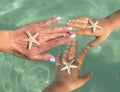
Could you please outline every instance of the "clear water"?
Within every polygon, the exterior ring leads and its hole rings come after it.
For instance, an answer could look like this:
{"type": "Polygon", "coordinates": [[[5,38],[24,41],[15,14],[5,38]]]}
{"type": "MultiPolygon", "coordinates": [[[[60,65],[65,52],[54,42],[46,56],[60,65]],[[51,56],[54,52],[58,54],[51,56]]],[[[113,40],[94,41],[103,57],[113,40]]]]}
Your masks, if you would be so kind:
{"type": "MultiPolygon", "coordinates": [[[[68,19],[73,18],[75,18],[81,16],[86,16],[94,18],[101,17],[103,17],[119,9],[120,4],[120,0],[0,0],[0,29],[13,29],[22,25],[27,24],[33,22],[39,21],[50,18],[56,16],[62,16],[62,20],[56,25],[64,25],[68,19]]],[[[116,29],[109,37],[107,40],[100,45],[89,50],[82,67],[81,74],[86,73],[84,72],[89,71],[93,72],[93,77],[92,75],[91,80],[82,87],[72,92],[119,92],[120,90],[120,43],[119,39],[120,35],[120,29],[116,29]]],[[[0,92],[42,92],[42,91],[53,79],[56,71],[55,70],[55,64],[53,63],[34,62],[18,58],[10,54],[0,52],[0,92]]],[[[78,54],[83,46],[91,40],[94,38],[90,37],[77,36],[77,39],[79,43],[78,46],[77,54],[78,54]]],[[[58,55],[58,51],[64,51],[66,46],[66,44],[63,45],[55,48],[48,51],[47,52],[51,53],[56,56],[57,53],[58,55]]]]}

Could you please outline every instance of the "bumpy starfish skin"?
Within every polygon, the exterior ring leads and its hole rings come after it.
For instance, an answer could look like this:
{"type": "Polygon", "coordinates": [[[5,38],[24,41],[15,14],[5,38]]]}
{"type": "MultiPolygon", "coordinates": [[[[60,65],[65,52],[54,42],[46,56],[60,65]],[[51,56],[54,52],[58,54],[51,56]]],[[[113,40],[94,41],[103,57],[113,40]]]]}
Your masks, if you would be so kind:
{"type": "Polygon", "coordinates": [[[90,20],[89,23],[91,24],[86,28],[92,28],[94,33],[96,31],[96,27],[97,28],[101,29],[103,27],[98,26],[98,22],[97,20],[94,24],[94,22],[90,20]]]}
{"type": "Polygon", "coordinates": [[[65,65],[62,69],[61,67],[61,71],[68,69],[67,70],[68,74],[71,74],[70,68],[78,68],[78,66],[71,64],[75,61],[73,59],[70,63],[63,61],[64,66],[65,65]]]}
{"type": "Polygon", "coordinates": [[[39,45],[41,44],[37,41],[34,39],[40,34],[38,33],[37,33],[32,36],[28,30],[26,33],[28,37],[29,38],[25,38],[21,41],[28,42],[29,42],[28,47],[28,49],[31,49],[33,43],[39,45]]]}

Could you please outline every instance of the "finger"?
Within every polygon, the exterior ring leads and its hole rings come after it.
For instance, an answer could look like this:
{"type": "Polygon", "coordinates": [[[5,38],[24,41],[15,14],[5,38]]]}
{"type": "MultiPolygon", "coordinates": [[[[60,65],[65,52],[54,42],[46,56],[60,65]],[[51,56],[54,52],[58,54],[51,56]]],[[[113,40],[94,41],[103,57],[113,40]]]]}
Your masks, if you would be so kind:
{"type": "Polygon", "coordinates": [[[55,59],[53,55],[49,54],[39,54],[35,56],[30,58],[30,60],[35,60],[46,61],[55,62],[55,59]],[[54,59],[54,60],[53,61],[53,59],[54,59]]]}
{"type": "Polygon", "coordinates": [[[44,20],[44,21],[36,23],[39,25],[37,26],[44,27],[57,22],[62,18],[60,17],[56,17],[46,20],[44,20]]]}
{"type": "Polygon", "coordinates": [[[22,58],[27,58],[23,55],[19,54],[15,52],[10,52],[17,57],[22,58]]]}
{"type": "Polygon", "coordinates": [[[56,65],[58,68],[61,64],[62,52],[60,52],[57,57],[56,60],[56,65]]]}
{"type": "Polygon", "coordinates": [[[103,37],[105,36],[101,37],[97,37],[91,42],[87,44],[88,47],[92,47],[96,46],[105,40],[107,37],[103,37]]]}
{"type": "Polygon", "coordinates": [[[92,32],[90,31],[92,30],[87,29],[85,30],[73,30],[72,29],[71,34],[75,34],[85,36],[96,36],[96,34],[92,32]]]}
{"type": "Polygon", "coordinates": [[[81,18],[72,19],[67,22],[71,22],[84,23],[88,23],[89,19],[88,17],[79,17],[81,18]]]}
{"type": "Polygon", "coordinates": [[[66,37],[62,37],[55,39],[45,42],[42,44],[41,43],[40,49],[41,51],[41,47],[43,51],[47,50],[54,47],[61,45],[70,41],[74,39],[69,36],[66,37]]]}
{"type": "Polygon", "coordinates": [[[68,54],[69,54],[68,57],[69,62],[70,60],[74,60],[76,55],[77,42],[75,39],[71,44],[70,50],[68,54]]]}
{"type": "Polygon", "coordinates": [[[82,77],[81,75],[80,80],[84,81],[83,82],[84,85],[88,80],[89,80],[92,75],[92,73],[90,72],[85,73],[82,77]]]}
{"type": "Polygon", "coordinates": [[[83,59],[84,59],[88,49],[87,47],[84,47],[80,53],[77,59],[78,65],[80,69],[82,64],[83,63],[83,59]]]}
{"type": "Polygon", "coordinates": [[[58,27],[46,28],[46,31],[41,32],[43,33],[47,33],[49,34],[58,33],[68,32],[73,29],[71,28],[73,27],[60,26],[62,27],[58,27]]]}
{"type": "Polygon", "coordinates": [[[68,55],[70,50],[71,44],[69,44],[64,52],[63,59],[62,57],[62,62],[65,61],[69,60],[68,59],[68,55]]]}
{"type": "Polygon", "coordinates": [[[78,28],[83,29],[87,28],[88,24],[82,23],[69,22],[68,21],[67,26],[74,27],[78,28]]]}
{"type": "Polygon", "coordinates": [[[54,34],[50,34],[46,35],[46,38],[45,36],[44,41],[48,41],[52,39],[56,39],[60,37],[65,37],[70,35],[67,33],[56,33],[54,34]]]}
{"type": "Polygon", "coordinates": [[[89,72],[85,74],[81,77],[78,78],[80,79],[75,80],[74,83],[75,83],[77,88],[83,86],[90,78],[92,74],[93,73],[89,72]]]}

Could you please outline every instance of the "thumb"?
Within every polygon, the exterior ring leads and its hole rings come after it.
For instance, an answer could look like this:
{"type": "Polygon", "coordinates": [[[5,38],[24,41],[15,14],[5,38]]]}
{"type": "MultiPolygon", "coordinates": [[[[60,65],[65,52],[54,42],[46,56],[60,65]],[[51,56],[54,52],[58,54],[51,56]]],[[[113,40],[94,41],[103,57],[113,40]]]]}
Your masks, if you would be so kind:
{"type": "Polygon", "coordinates": [[[75,86],[75,88],[73,89],[75,89],[84,85],[90,78],[92,74],[93,73],[90,72],[86,73],[82,76],[78,78],[80,79],[77,79],[75,82],[74,80],[75,86]]]}
{"type": "Polygon", "coordinates": [[[32,56],[32,60],[37,60],[46,61],[55,62],[55,59],[53,55],[49,54],[39,54],[37,55],[33,57],[32,56]]]}
{"type": "Polygon", "coordinates": [[[82,77],[81,75],[80,80],[84,81],[83,82],[83,84],[87,82],[90,78],[92,74],[91,72],[89,72],[85,73],[82,77]]]}

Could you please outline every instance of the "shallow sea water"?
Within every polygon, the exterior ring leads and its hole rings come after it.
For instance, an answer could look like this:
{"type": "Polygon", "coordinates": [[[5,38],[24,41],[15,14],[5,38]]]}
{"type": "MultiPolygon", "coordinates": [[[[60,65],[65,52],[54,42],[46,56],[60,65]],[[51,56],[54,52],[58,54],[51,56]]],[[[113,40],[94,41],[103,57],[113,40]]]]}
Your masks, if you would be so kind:
{"type": "MultiPolygon", "coordinates": [[[[104,17],[113,12],[119,9],[120,4],[120,0],[0,0],[0,29],[13,29],[26,24],[33,22],[40,21],[53,17],[57,16],[61,16],[62,18],[60,22],[55,25],[63,25],[71,18],[75,18],[81,16],[86,16],[94,18],[103,17],[104,17]]],[[[76,90],[72,91],[73,92],[119,92],[120,90],[120,43],[119,39],[120,35],[120,30],[118,27],[108,38],[108,39],[98,46],[90,49],[87,54],[83,64],[82,69],[80,73],[82,74],[88,71],[89,71],[93,72],[93,76],[91,78],[89,82],[88,82],[82,87],[76,90]]],[[[42,62],[34,62],[18,58],[10,54],[0,52],[0,92],[42,92],[42,91],[54,78],[55,72],[55,64],[50,62],[46,63],[42,62]]],[[[77,54],[77,56],[83,46],[93,39],[94,38],[90,37],[77,36],[78,43],[78,47],[77,54]]],[[[52,49],[46,51],[56,56],[59,52],[57,51],[64,51],[67,44],[65,44],[52,49]]]]}

